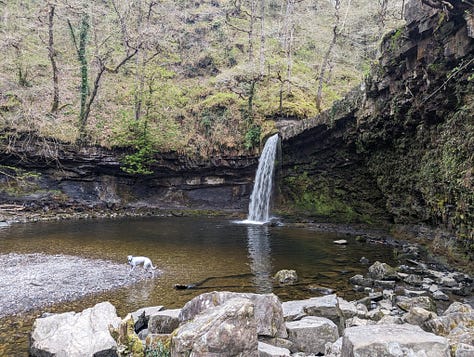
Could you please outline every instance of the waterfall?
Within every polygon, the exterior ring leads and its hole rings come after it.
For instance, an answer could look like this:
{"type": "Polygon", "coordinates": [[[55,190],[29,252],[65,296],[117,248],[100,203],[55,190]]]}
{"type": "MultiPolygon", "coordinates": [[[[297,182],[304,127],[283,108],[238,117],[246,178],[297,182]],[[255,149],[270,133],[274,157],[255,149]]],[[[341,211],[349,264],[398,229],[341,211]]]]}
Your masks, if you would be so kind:
{"type": "Polygon", "coordinates": [[[264,223],[269,220],[269,213],[273,182],[273,177],[277,147],[279,136],[280,135],[276,134],[269,138],[266,142],[260,158],[253,189],[250,199],[248,221],[264,223]]]}

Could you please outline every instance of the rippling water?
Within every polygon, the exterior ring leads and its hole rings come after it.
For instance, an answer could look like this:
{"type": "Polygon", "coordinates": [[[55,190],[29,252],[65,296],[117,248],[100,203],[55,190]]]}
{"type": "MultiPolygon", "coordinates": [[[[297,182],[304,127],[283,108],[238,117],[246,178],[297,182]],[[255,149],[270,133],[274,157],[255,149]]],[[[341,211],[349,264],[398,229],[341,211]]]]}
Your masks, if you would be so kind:
{"type": "MultiPolygon", "coordinates": [[[[163,273],[159,278],[147,280],[126,288],[88,297],[77,301],[50,307],[44,310],[59,312],[74,310],[80,311],[101,301],[108,300],[115,305],[120,316],[144,306],[163,305],[167,308],[179,308],[195,296],[206,291],[223,290],[264,293],[273,292],[283,301],[291,299],[300,299],[319,295],[309,288],[314,285],[334,288],[338,295],[350,300],[355,297],[348,282],[348,278],[358,273],[366,273],[367,267],[358,262],[363,255],[371,261],[380,260],[391,264],[392,254],[391,248],[381,245],[375,246],[357,242],[354,237],[340,234],[314,232],[304,228],[274,227],[239,224],[223,218],[189,217],[150,217],[146,218],[103,220],[81,220],[14,225],[0,230],[0,252],[63,254],[105,259],[126,264],[127,255],[147,255],[163,273]],[[271,278],[279,269],[295,269],[300,277],[299,284],[289,287],[281,287],[274,285],[271,278]],[[185,290],[174,290],[174,284],[189,284],[201,281],[211,277],[199,289],[185,290]],[[334,245],[333,241],[343,238],[349,241],[347,246],[334,245]]],[[[33,311],[25,316],[12,316],[0,320],[0,356],[27,355],[27,336],[33,321],[42,311],[33,311]]]]}

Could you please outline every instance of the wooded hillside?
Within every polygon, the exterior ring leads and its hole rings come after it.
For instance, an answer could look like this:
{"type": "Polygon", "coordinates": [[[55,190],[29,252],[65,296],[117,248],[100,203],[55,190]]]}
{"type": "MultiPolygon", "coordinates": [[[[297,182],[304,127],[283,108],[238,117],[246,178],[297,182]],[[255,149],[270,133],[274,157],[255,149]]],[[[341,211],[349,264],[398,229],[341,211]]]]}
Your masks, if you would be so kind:
{"type": "Polygon", "coordinates": [[[334,1],[320,0],[161,0],[72,0],[30,1],[10,0],[0,2],[0,47],[3,59],[0,63],[0,127],[4,129],[28,130],[69,142],[85,141],[106,146],[129,146],[136,149],[136,156],[130,156],[128,166],[131,171],[146,171],[146,161],[154,151],[174,150],[206,156],[217,150],[238,152],[258,146],[261,136],[271,131],[275,120],[287,118],[296,120],[314,115],[328,106],[361,80],[376,58],[378,44],[384,32],[400,23],[403,1],[339,0],[334,1]]]}

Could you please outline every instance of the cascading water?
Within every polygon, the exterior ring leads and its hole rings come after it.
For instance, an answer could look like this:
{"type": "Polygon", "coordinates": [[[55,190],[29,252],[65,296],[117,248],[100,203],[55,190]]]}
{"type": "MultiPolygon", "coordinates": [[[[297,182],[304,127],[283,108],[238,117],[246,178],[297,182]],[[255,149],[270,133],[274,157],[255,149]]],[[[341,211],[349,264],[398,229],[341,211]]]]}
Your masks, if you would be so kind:
{"type": "Polygon", "coordinates": [[[276,154],[279,135],[275,134],[269,138],[265,144],[264,148],[260,157],[254,185],[250,200],[249,209],[249,213],[247,221],[258,223],[264,223],[269,221],[269,214],[273,182],[273,178],[276,154]]]}

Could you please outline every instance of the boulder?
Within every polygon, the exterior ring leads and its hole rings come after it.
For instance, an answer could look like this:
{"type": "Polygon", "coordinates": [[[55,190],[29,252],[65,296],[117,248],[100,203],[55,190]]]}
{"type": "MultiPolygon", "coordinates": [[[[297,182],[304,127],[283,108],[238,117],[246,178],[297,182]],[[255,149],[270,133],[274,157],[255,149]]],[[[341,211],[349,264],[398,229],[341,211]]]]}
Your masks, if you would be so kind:
{"type": "Polygon", "coordinates": [[[438,357],[450,357],[448,341],[443,337],[432,334],[424,331],[418,326],[408,324],[398,325],[388,325],[376,325],[352,327],[346,329],[344,333],[342,344],[342,356],[375,357],[423,356],[438,357]]]}
{"type": "Polygon", "coordinates": [[[356,304],[352,302],[349,302],[344,299],[339,297],[338,300],[339,307],[345,319],[351,318],[355,316],[357,316],[361,313],[358,309],[356,304]]]}
{"type": "Polygon", "coordinates": [[[291,356],[291,353],[289,349],[278,347],[262,342],[258,342],[258,356],[261,357],[282,357],[291,356]]]}
{"type": "Polygon", "coordinates": [[[421,327],[422,329],[427,330],[426,323],[428,321],[432,319],[437,317],[436,313],[427,310],[420,307],[415,306],[410,309],[408,313],[407,313],[403,316],[403,320],[408,323],[413,325],[417,325],[421,327]]]}
{"type": "Polygon", "coordinates": [[[278,298],[275,294],[259,294],[245,293],[223,292],[212,292],[199,295],[187,303],[182,309],[179,318],[181,322],[187,321],[208,308],[220,305],[229,300],[238,297],[251,300],[254,305],[255,313],[254,313],[257,326],[257,334],[263,336],[279,337],[286,338],[287,334],[284,323],[282,305],[278,298]]]}
{"type": "Polygon", "coordinates": [[[294,270],[280,270],[274,275],[273,279],[277,282],[282,285],[290,285],[295,283],[298,281],[298,277],[296,271],[294,270]]]}
{"type": "Polygon", "coordinates": [[[321,354],[325,352],[325,347],[328,342],[333,343],[339,338],[338,327],[330,320],[326,318],[314,316],[307,316],[300,320],[287,322],[286,325],[288,332],[289,340],[293,342],[296,350],[306,353],[317,354],[321,354]]]}
{"type": "Polygon", "coordinates": [[[240,297],[236,297],[225,301],[221,304],[205,309],[199,314],[195,315],[193,319],[182,324],[174,333],[171,343],[171,357],[192,356],[196,357],[203,356],[240,356],[258,357],[257,325],[254,314],[254,305],[250,299],[240,297]]]}
{"type": "Polygon", "coordinates": [[[297,320],[305,316],[315,316],[328,318],[336,324],[341,332],[344,327],[345,321],[344,315],[340,308],[338,299],[336,295],[332,293],[332,295],[311,298],[303,300],[296,300],[282,303],[283,311],[283,315],[286,321],[290,321],[297,320]]]}
{"type": "Polygon", "coordinates": [[[158,334],[169,334],[173,332],[179,326],[180,322],[179,315],[182,309],[171,309],[169,310],[164,310],[154,313],[156,314],[151,315],[148,323],[148,327],[149,333],[158,334]]]}
{"type": "Polygon", "coordinates": [[[378,261],[377,260],[374,264],[369,267],[368,272],[368,277],[372,279],[379,280],[394,280],[398,279],[398,275],[397,274],[396,269],[385,263],[382,263],[378,261]]]}
{"type": "Polygon", "coordinates": [[[443,314],[426,322],[426,325],[429,330],[437,334],[448,338],[452,345],[462,343],[474,345],[474,309],[469,304],[465,304],[458,302],[453,302],[443,314]]]}
{"type": "Polygon", "coordinates": [[[117,356],[117,344],[109,332],[109,326],[117,328],[122,320],[117,316],[115,307],[110,302],[102,302],[91,308],[85,309],[81,313],[69,312],[58,314],[53,314],[43,318],[38,318],[34,323],[30,340],[30,356],[90,356],[94,355],[107,356],[117,356]]]}

